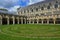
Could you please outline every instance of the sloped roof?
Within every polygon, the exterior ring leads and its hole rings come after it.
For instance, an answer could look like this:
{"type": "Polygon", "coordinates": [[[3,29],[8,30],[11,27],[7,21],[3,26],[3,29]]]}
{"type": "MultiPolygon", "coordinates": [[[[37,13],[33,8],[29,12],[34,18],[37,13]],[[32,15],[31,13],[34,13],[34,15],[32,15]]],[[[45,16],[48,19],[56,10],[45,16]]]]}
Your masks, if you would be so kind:
{"type": "Polygon", "coordinates": [[[13,15],[18,16],[20,15],[14,14],[13,13],[8,11],[4,11],[0,10],[0,14],[3,15],[3,14],[8,15],[13,15]]]}
{"type": "Polygon", "coordinates": [[[55,0],[46,0],[41,2],[39,2],[28,6],[26,7],[33,6],[42,4],[46,3],[48,3],[55,0]]]}
{"type": "Polygon", "coordinates": [[[41,2],[40,2],[30,5],[29,5],[25,7],[21,7],[20,9],[28,8],[29,7],[39,5],[46,3],[48,3],[56,0],[46,0],[41,2]]]}

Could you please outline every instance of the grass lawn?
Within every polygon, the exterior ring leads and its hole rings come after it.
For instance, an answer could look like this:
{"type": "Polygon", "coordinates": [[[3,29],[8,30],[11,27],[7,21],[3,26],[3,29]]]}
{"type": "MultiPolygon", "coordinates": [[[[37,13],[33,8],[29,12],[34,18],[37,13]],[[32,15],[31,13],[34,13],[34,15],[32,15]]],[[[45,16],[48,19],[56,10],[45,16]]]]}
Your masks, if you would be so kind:
{"type": "Polygon", "coordinates": [[[60,25],[44,25],[40,24],[42,25],[38,24],[20,24],[18,25],[0,25],[0,40],[60,40],[60,25]]]}

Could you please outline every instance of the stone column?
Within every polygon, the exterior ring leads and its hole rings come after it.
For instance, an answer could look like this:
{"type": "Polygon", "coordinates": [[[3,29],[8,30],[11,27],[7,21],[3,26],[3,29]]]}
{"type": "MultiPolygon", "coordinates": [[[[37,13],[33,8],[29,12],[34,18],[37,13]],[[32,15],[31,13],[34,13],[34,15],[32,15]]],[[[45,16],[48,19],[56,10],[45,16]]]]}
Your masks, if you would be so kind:
{"type": "Polygon", "coordinates": [[[9,16],[7,19],[7,25],[9,25],[9,16]]]}
{"type": "Polygon", "coordinates": [[[15,23],[15,19],[13,15],[13,26],[15,23]]]}
{"type": "Polygon", "coordinates": [[[29,20],[29,24],[31,24],[31,20],[29,20]]]}
{"type": "Polygon", "coordinates": [[[28,20],[26,21],[27,23],[25,24],[28,24],[28,20]]]}
{"type": "Polygon", "coordinates": [[[38,18],[37,20],[37,25],[38,23],[38,18]]]}
{"type": "Polygon", "coordinates": [[[49,24],[49,19],[47,19],[47,24],[49,24]]]}
{"type": "Polygon", "coordinates": [[[42,25],[43,23],[43,18],[42,20],[42,25]]]}
{"type": "Polygon", "coordinates": [[[0,25],[2,25],[2,16],[0,16],[0,25]]]}
{"type": "Polygon", "coordinates": [[[27,24],[29,24],[29,19],[27,19],[27,24]]]}
{"type": "Polygon", "coordinates": [[[55,18],[54,20],[54,25],[55,23],[55,18]]]}
{"type": "Polygon", "coordinates": [[[19,18],[17,20],[19,25],[19,18]]]}
{"type": "Polygon", "coordinates": [[[34,18],[33,20],[33,25],[34,23],[34,18]]]}
{"type": "Polygon", "coordinates": [[[21,16],[21,24],[23,24],[23,18],[21,16]]]}
{"type": "Polygon", "coordinates": [[[25,25],[26,23],[26,19],[24,17],[25,21],[25,25]]]}

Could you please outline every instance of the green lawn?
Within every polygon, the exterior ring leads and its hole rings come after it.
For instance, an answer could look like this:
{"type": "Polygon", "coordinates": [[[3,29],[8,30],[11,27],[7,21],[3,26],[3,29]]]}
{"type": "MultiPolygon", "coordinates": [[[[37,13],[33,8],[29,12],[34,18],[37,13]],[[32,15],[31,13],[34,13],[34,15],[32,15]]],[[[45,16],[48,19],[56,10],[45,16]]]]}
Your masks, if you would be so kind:
{"type": "Polygon", "coordinates": [[[60,40],[60,25],[45,25],[39,24],[41,25],[37,24],[22,24],[20,25],[0,25],[0,40],[60,40]]]}

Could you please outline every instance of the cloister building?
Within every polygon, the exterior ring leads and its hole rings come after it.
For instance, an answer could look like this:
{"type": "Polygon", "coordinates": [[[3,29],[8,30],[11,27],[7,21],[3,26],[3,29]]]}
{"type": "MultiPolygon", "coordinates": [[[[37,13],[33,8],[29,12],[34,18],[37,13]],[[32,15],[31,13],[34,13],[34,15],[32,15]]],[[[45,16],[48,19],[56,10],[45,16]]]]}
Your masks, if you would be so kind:
{"type": "Polygon", "coordinates": [[[26,7],[21,8],[18,10],[18,14],[21,16],[27,16],[27,24],[60,24],[60,0],[47,0],[40,2],[30,5],[26,7]]]}
{"type": "MultiPolygon", "coordinates": [[[[6,9],[0,9],[0,25],[8,24],[6,25],[13,24],[23,24],[23,22],[22,18],[26,19],[26,17],[25,16],[21,16],[14,14],[10,12],[6,9]]],[[[26,23],[25,19],[24,22],[25,23],[26,23]]]]}
{"type": "Polygon", "coordinates": [[[18,15],[13,14],[9,14],[11,13],[6,10],[4,10],[0,11],[0,24],[60,24],[60,0],[44,0],[46,1],[39,2],[28,6],[19,8],[17,11],[18,11],[18,15]]]}

